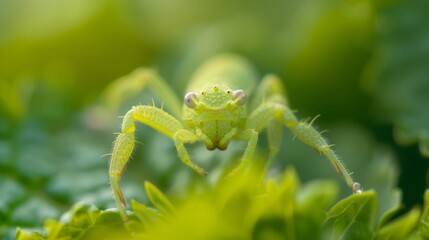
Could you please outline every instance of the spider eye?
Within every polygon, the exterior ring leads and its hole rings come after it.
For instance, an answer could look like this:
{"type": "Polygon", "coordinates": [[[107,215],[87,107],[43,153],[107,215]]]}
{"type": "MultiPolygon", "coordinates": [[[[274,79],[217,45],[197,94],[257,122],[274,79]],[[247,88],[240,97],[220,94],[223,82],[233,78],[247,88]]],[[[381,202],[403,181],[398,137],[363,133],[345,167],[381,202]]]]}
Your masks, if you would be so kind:
{"type": "Polygon", "coordinates": [[[196,107],[196,103],[197,95],[195,92],[190,92],[185,95],[184,100],[185,105],[189,108],[194,108],[196,107]]]}
{"type": "Polygon", "coordinates": [[[243,90],[237,90],[233,92],[233,96],[236,101],[237,104],[241,106],[242,105],[244,105],[247,101],[247,96],[243,90]]]}

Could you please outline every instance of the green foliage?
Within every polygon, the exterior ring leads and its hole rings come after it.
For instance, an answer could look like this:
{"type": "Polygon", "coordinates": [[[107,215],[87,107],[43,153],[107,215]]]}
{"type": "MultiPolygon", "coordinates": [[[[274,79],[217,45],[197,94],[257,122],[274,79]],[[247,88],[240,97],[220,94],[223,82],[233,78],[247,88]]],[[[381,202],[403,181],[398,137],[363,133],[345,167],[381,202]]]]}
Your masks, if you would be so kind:
{"type": "Polygon", "coordinates": [[[338,203],[327,213],[327,217],[325,221],[324,227],[330,231],[329,239],[371,239],[373,236],[373,232],[371,228],[373,224],[377,207],[377,201],[375,193],[372,191],[368,191],[361,194],[345,199],[338,203]]]}
{"type": "Polygon", "coordinates": [[[379,12],[381,28],[378,32],[377,48],[374,54],[374,59],[370,63],[366,73],[376,100],[377,108],[377,116],[383,121],[394,123],[394,137],[397,142],[404,145],[409,145],[417,142],[423,155],[429,158],[429,112],[427,111],[429,103],[429,82],[427,78],[429,74],[429,49],[427,45],[427,40],[429,33],[427,26],[429,22],[429,17],[426,10],[429,6],[428,2],[423,0],[411,1],[399,1],[395,5],[381,4],[379,12]]]}
{"type": "Polygon", "coordinates": [[[220,181],[212,188],[205,188],[192,192],[181,200],[173,196],[167,197],[148,181],[145,186],[152,207],[133,201],[129,220],[124,224],[117,210],[99,210],[91,203],[77,203],[58,220],[46,220],[43,233],[17,229],[17,240],[34,239],[155,239],[411,239],[419,234],[423,237],[427,237],[427,215],[428,203],[425,207],[426,211],[420,221],[420,211],[417,207],[401,217],[389,222],[376,226],[380,219],[376,217],[379,202],[376,193],[370,190],[358,195],[352,195],[333,205],[338,193],[337,185],[330,181],[317,181],[302,185],[293,169],[288,169],[279,180],[268,179],[265,183],[259,181],[259,175],[255,171],[227,180],[220,181]]]}

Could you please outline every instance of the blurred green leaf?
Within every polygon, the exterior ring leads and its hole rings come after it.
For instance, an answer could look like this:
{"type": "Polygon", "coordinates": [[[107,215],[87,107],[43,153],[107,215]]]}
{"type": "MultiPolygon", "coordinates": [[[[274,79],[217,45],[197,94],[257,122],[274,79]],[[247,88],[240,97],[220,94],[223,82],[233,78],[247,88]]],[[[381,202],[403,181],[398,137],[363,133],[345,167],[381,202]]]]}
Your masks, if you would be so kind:
{"type": "Polygon", "coordinates": [[[82,233],[93,225],[100,214],[100,210],[91,204],[79,203],[73,206],[72,209],[62,215],[60,221],[47,221],[45,224],[45,228],[49,235],[49,239],[75,239],[81,236],[82,233]]]}
{"type": "Polygon", "coordinates": [[[371,239],[373,236],[372,228],[375,220],[375,215],[377,210],[378,204],[376,195],[374,191],[367,191],[360,194],[355,194],[337,203],[327,214],[327,218],[324,224],[324,228],[329,237],[327,239],[371,239]]]}
{"type": "Polygon", "coordinates": [[[151,183],[147,181],[146,181],[144,185],[145,185],[145,189],[148,197],[155,208],[159,210],[162,213],[168,215],[174,213],[175,210],[173,206],[166,196],[157,188],[151,183]]]}
{"type": "Polygon", "coordinates": [[[296,203],[294,220],[298,239],[317,239],[321,238],[321,225],[326,218],[326,212],[335,202],[337,198],[339,189],[337,184],[331,181],[322,181],[312,181],[302,186],[302,189],[297,194],[295,198],[296,203]],[[308,231],[309,229],[313,229],[312,231],[308,231]]]}
{"type": "Polygon", "coordinates": [[[99,235],[104,236],[109,239],[128,239],[132,237],[131,233],[130,233],[124,228],[124,224],[118,212],[108,211],[101,211],[99,215],[96,216],[95,221],[90,227],[84,228],[79,237],[79,239],[99,239],[99,235]]]}
{"type": "Polygon", "coordinates": [[[18,228],[16,231],[16,239],[19,240],[44,240],[47,238],[44,236],[40,233],[33,231],[26,230],[18,228]]]}
{"type": "MultiPolygon", "coordinates": [[[[392,220],[392,219],[402,208],[401,204],[398,202],[397,204],[393,206],[381,215],[380,220],[377,227],[379,229],[384,226],[390,221],[392,220]]],[[[399,201],[401,201],[401,197],[399,197],[399,201]]],[[[395,201],[397,201],[396,199],[395,201]]]]}
{"type": "MultiPolygon", "coordinates": [[[[167,208],[175,214],[162,214],[156,209],[149,208],[136,201],[132,201],[130,218],[125,224],[116,209],[101,211],[91,204],[77,204],[58,220],[46,220],[45,225],[46,232],[41,235],[38,231],[17,231],[22,235],[22,239],[30,239],[32,232],[35,238],[47,235],[47,239],[121,239],[125,238],[144,239],[281,239],[415,239],[421,210],[417,207],[405,215],[384,224],[378,223],[379,229],[375,228],[378,203],[376,193],[372,190],[350,196],[338,202],[328,211],[338,191],[336,185],[329,181],[315,181],[301,186],[294,170],[289,167],[279,180],[268,179],[266,183],[258,182],[258,174],[253,171],[226,181],[220,181],[213,188],[203,188],[188,194],[185,198],[180,199],[173,197],[174,201],[170,202],[157,188],[147,182],[145,188],[153,205],[163,209],[167,208]]],[[[420,225],[420,235],[424,234],[425,225],[420,225]]],[[[428,216],[426,211],[421,222],[428,216]]]]}
{"type": "Polygon", "coordinates": [[[148,207],[134,200],[132,200],[131,205],[131,207],[136,215],[143,224],[148,225],[153,224],[161,220],[162,216],[158,210],[151,208],[148,207]]]}
{"type": "Polygon", "coordinates": [[[414,235],[417,228],[421,212],[420,208],[414,208],[409,212],[403,216],[402,216],[379,229],[375,238],[376,239],[398,239],[396,240],[408,239],[413,233],[414,235]]]}
{"type": "Polygon", "coordinates": [[[429,156],[429,112],[427,108],[429,104],[429,82],[427,78],[429,74],[429,47],[428,43],[429,31],[426,27],[429,23],[429,16],[426,10],[429,6],[428,2],[423,0],[415,1],[397,1],[393,4],[381,4],[379,11],[377,51],[375,53],[375,58],[369,66],[366,77],[377,103],[375,112],[381,120],[394,124],[394,137],[398,143],[406,145],[418,142],[422,155],[429,156]]]}

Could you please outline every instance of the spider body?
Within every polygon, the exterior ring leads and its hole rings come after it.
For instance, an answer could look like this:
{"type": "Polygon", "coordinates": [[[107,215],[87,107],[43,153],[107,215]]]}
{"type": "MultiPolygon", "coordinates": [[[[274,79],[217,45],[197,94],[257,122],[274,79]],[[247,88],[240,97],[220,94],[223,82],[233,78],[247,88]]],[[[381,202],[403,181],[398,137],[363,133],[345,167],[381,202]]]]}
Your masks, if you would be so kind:
{"type": "Polygon", "coordinates": [[[207,175],[206,171],[192,162],[184,145],[202,141],[209,150],[219,149],[224,151],[231,141],[246,141],[247,145],[240,163],[228,176],[235,175],[249,164],[257,145],[259,133],[266,130],[268,139],[269,150],[268,163],[276,155],[281,145],[281,138],[284,125],[301,141],[317,150],[327,158],[356,194],[362,191],[360,185],[351,178],[350,174],[323,137],[310,123],[299,121],[289,108],[281,81],[273,75],[266,75],[256,89],[257,80],[254,68],[244,59],[236,55],[228,54],[223,54],[210,59],[197,70],[190,82],[183,101],[178,100],[174,93],[164,81],[156,73],[149,69],[139,69],[130,75],[115,82],[110,88],[110,95],[120,97],[131,91],[136,91],[136,87],[140,89],[147,85],[163,98],[170,113],[154,106],[141,105],[132,107],[124,117],[121,131],[114,143],[110,165],[109,175],[117,206],[124,220],[128,218],[125,211],[126,203],[120,190],[119,181],[125,166],[134,148],[135,141],[134,136],[136,120],[157,130],[172,139],[176,147],[180,160],[201,175],[207,175]],[[179,106],[182,101],[184,106],[179,106]]]}

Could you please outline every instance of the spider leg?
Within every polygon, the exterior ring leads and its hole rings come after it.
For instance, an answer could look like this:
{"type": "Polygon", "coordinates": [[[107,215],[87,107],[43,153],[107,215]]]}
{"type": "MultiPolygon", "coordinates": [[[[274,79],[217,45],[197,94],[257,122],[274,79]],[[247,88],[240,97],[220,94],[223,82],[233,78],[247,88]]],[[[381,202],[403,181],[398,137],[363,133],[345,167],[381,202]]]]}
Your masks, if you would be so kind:
{"type": "MultiPolygon", "coordinates": [[[[269,153],[268,163],[277,154],[281,141],[281,125],[285,125],[299,140],[315,149],[329,160],[339,174],[339,175],[343,177],[348,185],[352,188],[355,193],[361,193],[362,191],[360,184],[354,181],[350,174],[343,164],[322,135],[310,123],[299,121],[291,109],[288,108],[285,100],[282,100],[282,95],[272,92],[266,98],[250,115],[247,120],[246,129],[252,129],[257,132],[267,129],[268,133],[269,153]]],[[[275,83],[277,81],[269,80],[275,83]]]]}
{"type": "Polygon", "coordinates": [[[110,181],[117,207],[123,219],[127,220],[126,210],[125,212],[126,202],[120,188],[119,182],[126,164],[132,153],[135,143],[135,122],[137,121],[147,125],[164,134],[173,140],[177,149],[180,159],[187,165],[202,175],[205,175],[205,171],[191,161],[187,152],[184,146],[184,143],[191,143],[199,140],[198,136],[190,131],[186,130],[178,120],[169,114],[160,109],[153,106],[136,106],[127,112],[123,120],[121,132],[117,137],[114,143],[110,164],[109,173],[110,181]]]}
{"type": "Polygon", "coordinates": [[[233,169],[227,176],[227,178],[230,178],[234,176],[239,172],[243,170],[244,168],[248,166],[254,154],[256,146],[257,146],[258,138],[258,132],[253,129],[247,129],[245,130],[240,132],[235,135],[234,138],[236,140],[247,141],[247,146],[244,152],[243,156],[238,165],[238,166],[233,169]]]}
{"type": "Polygon", "coordinates": [[[138,68],[129,74],[118,79],[109,84],[102,95],[102,102],[108,109],[116,112],[122,102],[125,99],[129,97],[138,95],[146,86],[156,94],[161,97],[167,109],[176,117],[180,117],[182,110],[182,101],[180,101],[175,93],[158,73],[152,69],[148,68],[138,68]]]}

